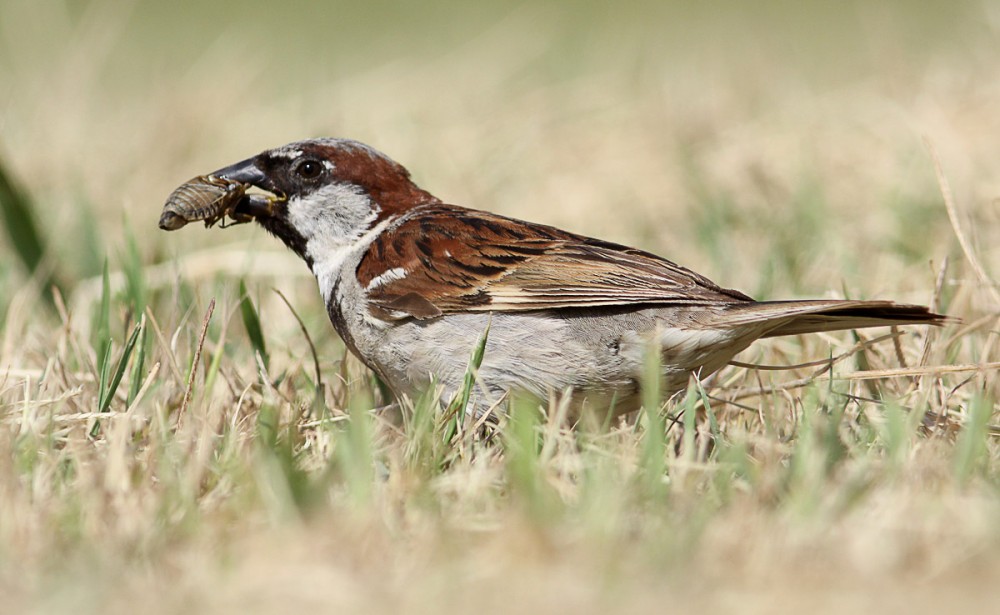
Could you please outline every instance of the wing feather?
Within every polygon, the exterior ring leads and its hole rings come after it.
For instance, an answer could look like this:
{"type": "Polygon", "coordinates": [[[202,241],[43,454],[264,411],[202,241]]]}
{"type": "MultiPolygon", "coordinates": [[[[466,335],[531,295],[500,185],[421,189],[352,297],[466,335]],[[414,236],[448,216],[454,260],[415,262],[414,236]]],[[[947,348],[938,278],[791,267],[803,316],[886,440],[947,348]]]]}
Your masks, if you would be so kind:
{"type": "Polygon", "coordinates": [[[390,269],[402,270],[402,275],[387,276],[387,282],[374,285],[368,296],[373,313],[383,318],[430,318],[441,313],[471,311],[512,311],[645,304],[710,305],[741,303],[752,300],[738,291],[722,288],[704,277],[663,258],[633,248],[576,235],[555,228],[448,205],[431,205],[412,210],[380,235],[367,250],[356,271],[363,288],[390,269]],[[419,305],[421,309],[407,310],[407,305],[419,305]]]}

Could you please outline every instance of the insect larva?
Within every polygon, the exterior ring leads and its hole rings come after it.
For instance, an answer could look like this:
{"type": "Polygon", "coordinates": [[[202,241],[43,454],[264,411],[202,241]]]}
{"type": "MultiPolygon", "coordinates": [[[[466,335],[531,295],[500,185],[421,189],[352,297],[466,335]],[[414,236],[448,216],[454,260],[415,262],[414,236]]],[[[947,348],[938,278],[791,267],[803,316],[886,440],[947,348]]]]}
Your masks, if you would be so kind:
{"type": "Polygon", "coordinates": [[[202,175],[187,181],[171,193],[166,202],[158,226],[164,230],[176,230],[191,222],[204,220],[206,227],[211,226],[232,212],[243,198],[248,186],[238,182],[232,182],[210,175],[202,175]]]}

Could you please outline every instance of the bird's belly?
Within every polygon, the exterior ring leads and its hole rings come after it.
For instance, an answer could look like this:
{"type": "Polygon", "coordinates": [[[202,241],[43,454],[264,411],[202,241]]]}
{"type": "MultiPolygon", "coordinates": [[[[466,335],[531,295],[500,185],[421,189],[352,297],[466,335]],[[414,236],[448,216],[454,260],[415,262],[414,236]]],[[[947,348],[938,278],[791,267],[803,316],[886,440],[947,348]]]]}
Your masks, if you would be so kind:
{"type": "Polygon", "coordinates": [[[489,327],[486,348],[470,409],[479,414],[490,409],[512,390],[545,399],[554,394],[572,393],[574,407],[584,406],[597,412],[618,414],[633,411],[639,406],[648,349],[654,346],[659,349],[661,391],[668,395],[685,387],[691,372],[709,375],[750,343],[736,337],[733,330],[685,329],[665,324],[678,321],[663,308],[623,311],[566,310],[524,313],[476,313],[454,314],[430,320],[408,320],[381,327],[358,319],[357,326],[373,330],[353,333],[357,353],[381,375],[396,394],[417,398],[433,381],[441,387],[444,402],[460,390],[477,342],[489,327]]]}

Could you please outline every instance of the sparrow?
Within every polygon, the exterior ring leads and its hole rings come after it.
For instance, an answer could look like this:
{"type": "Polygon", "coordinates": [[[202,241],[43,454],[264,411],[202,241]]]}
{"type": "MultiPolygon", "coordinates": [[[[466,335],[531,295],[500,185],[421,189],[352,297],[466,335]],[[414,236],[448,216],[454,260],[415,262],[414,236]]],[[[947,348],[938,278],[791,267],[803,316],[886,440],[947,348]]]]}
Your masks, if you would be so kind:
{"type": "MultiPolygon", "coordinates": [[[[396,397],[415,399],[435,382],[444,401],[459,393],[473,352],[487,328],[485,351],[467,412],[477,416],[494,412],[512,391],[545,399],[554,394],[571,394],[573,407],[620,415],[640,409],[644,368],[650,348],[658,354],[662,392],[668,396],[684,389],[692,375],[703,378],[720,369],[756,339],[846,329],[910,324],[941,325],[947,319],[925,307],[880,300],[824,300],[758,301],[655,254],[548,226],[442,202],[413,182],[406,168],[368,145],[349,139],[322,138],[289,143],[196,179],[199,185],[241,186],[225,213],[238,220],[253,220],[303,259],[314,274],[332,324],[348,348],[386,383],[396,397]],[[253,187],[273,195],[265,199],[244,190],[253,187]]],[[[165,210],[161,228],[178,228],[165,210]]]]}

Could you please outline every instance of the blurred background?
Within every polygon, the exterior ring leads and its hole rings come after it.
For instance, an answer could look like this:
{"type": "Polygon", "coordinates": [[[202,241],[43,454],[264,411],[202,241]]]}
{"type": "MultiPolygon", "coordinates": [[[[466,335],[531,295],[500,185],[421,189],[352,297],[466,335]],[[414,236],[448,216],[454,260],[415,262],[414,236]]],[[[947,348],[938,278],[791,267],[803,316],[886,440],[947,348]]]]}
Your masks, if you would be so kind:
{"type": "MultiPolygon", "coordinates": [[[[763,297],[839,292],[876,297],[890,290],[924,302],[933,279],[926,264],[955,250],[925,141],[936,147],[985,262],[996,264],[1000,157],[995,154],[1000,115],[1000,2],[761,2],[749,3],[549,1],[518,2],[194,2],[0,0],[0,159],[20,187],[31,195],[38,226],[58,272],[70,282],[98,274],[105,257],[122,251],[131,233],[144,263],[161,262],[218,244],[283,253],[278,244],[251,228],[161,233],[155,224],[165,196],[182,181],[290,140],[327,135],[362,139],[406,165],[423,186],[447,201],[532,219],[654,250],[729,285],[763,297]]],[[[25,276],[5,236],[0,242],[0,286],[8,296],[25,276]]],[[[287,272],[305,277],[305,267],[287,272]]]]}
{"type": "MultiPolygon", "coordinates": [[[[776,604],[809,604],[808,612],[856,611],[863,591],[911,612],[953,611],[990,596],[1000,564],[995,432],[996,364],[940,377],[920,370],[996,361],[1000,263],[1000,1],[654,1],[408,2],[0,0],[0,514],[0,612],[28,604],[71,612],[192,612],[209,597],[239,613],[344,603],[360,612],[399,612],[412,592],[427,611],[509,612],[522,604],[583,612],[662,612],[664,604],[721,604],[772,613],[776,604]],[[836,296],[932,303],[965,323],[876,345],[837,366],[838,373],[915,366],[922,375],[851,384],[849,421],[844,414],[827,379],[801,393],[784,385],[814,375],[809,363],[794,373],[732,368],[715,380],[734,403],[715,451],[736,451],[743,471],[733,474],[730,457],[688,458],[633,482],[639,452],[662,465],[662,454],[628,424],[586,458],[579,478],[572,432],[543,471],[557,474],[566,512],[527,522],[503,464],[477,458],[374,480],[372,457],[302,411],[314,389],[331,410],[370,409],[374,385],[336,338],[308,270],[276,240],[250,225],[163,233],[156,227],[164,200],[178,184],[274,146],[313,136],[351,137],[369,143],[408,167],[419,184],[446,201],[542,222],[651,250],[761,299],[836,296]],[[317,375],[297,320],[271,287],[284,291],[316,343],[317,375]],[[947,213],[931,152],[954,192],[954,222],[947,213]],[[343,503],[353,490],[376,493],[370,510],[343,503]],[[663,502],[644,495],[645,484],[671,491],[663,502]],[[982,269],[976,274],[960,244],[956,226],[982,269]],[[67,311],[51,298],[50,281],[59,284],[67,311]],[[328,473],[353,461],[360,472],[328,473]]],[[[755,345],[740,360],[779,366],[852,353],[863,333],[780,339],[755,345]]]]}

